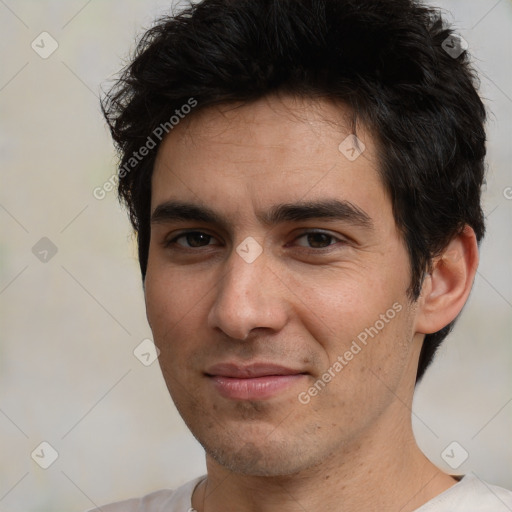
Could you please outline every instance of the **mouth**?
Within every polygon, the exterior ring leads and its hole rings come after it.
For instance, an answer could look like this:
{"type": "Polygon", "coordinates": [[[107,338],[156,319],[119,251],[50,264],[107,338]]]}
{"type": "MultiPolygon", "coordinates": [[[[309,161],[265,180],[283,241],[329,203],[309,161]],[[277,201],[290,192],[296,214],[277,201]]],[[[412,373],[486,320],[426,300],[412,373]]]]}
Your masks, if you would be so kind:
{"type": "Polygon", "coordinates": [[[278,365],[266,363],[256,363],[249,365],[239,365],[231,363],[213,365],[205,373],[212,383],[217,392],[223,397],[234,400],[262,400],[271,398],[282,393],[305,378],[308,373],[298,369],[294,369],[278,365]]]}

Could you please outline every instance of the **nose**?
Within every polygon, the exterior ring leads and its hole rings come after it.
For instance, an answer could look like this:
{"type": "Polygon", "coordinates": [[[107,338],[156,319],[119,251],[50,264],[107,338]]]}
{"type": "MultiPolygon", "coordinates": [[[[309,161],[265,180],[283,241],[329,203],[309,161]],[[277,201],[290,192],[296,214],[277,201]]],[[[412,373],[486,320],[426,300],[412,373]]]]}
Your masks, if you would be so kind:
{"type": "Polygon", "coordinates": [[[288,316],[286,297],[286,287],[270,268],[264,251],[255,261],[250,263],[244,260],[234,249],[226,264],[226,269],[216,289],[216,295],[208,316],[208,324],[210,328],[219,329],[232,339],[245,340],[254,329],[270,329],[277,332],[286,324],[288,316]]]}

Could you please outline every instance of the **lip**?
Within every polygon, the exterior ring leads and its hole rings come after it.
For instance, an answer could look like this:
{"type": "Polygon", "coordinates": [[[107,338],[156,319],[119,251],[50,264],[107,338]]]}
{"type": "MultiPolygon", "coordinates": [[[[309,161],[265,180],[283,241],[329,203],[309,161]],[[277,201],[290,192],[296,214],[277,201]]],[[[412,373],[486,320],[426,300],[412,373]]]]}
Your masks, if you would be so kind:
{"type": "Polygon", "coordinates": [[[205,373],[210,376],[218,376],[245,379],[269,376],[280,376],[306,373],[298,369],[294,369],[283,366],[270,363],[259,362],[247,365],[243,365],[234,363],[223,363],[214,365],[207,369],[205,373]]]}
{"type": "Polygon", "coordinates": [[[299,370],[269,363],[255,363],[248,365],[239,365],[231,363],[224,363],[211,366],[205,373],[211,380],[216,390],[226,398],[238,400],[261,400],[270,398],[284,391],[305,377],[306,373],[299,370]]]}

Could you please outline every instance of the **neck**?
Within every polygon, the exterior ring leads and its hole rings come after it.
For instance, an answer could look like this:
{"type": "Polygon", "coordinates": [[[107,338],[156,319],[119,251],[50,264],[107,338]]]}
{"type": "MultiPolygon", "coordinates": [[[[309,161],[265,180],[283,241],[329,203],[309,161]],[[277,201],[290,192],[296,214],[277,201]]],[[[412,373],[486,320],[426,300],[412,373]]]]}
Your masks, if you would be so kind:
{"type": "Polygon", "coordinates": [[[393,407],[401,409],[402,415],[390,409],[388,418],[400,419],[386,424],[381,422],[351,442],[349,446],[342,446],[327,460],[323,460],[315,466],[294,474],[269,477],[247,475],[231,472],[207,455],[207,479],[197,487],[192,500],[193,507],[199,512],[223,512],[227,510],[243,512],[296,512],[306,510],[321,510],[325,512],[333,512],[341,510],[345,512],[395,510],[402,512],[412,512],[457,482],[454,478],[442,472],[425,457],[417,445],[413,435],[409,409],[401,402],[397,401],[393,407]]]}

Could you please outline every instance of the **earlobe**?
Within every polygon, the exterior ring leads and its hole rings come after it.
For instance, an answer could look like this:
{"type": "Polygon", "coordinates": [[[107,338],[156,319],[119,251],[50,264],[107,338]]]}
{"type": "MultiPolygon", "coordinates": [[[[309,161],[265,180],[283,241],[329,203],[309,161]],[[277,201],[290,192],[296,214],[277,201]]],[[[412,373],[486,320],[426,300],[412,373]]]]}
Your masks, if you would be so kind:
{"type": "Polygon", "coordinates": [[[424,281],[420,298],[418,302],[419,306],[416,321],[416,332],[426,334],[437,332],[455,319],[462,309],[468,298],[472,287],[478,264],[478,247],[475,234],[472,228],[466,225],[462,233],[453,238],[441,255],[434,259],[431,271],[424,281]]]}

